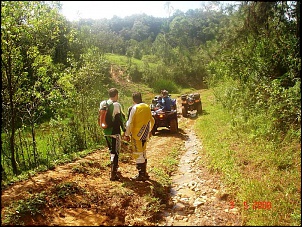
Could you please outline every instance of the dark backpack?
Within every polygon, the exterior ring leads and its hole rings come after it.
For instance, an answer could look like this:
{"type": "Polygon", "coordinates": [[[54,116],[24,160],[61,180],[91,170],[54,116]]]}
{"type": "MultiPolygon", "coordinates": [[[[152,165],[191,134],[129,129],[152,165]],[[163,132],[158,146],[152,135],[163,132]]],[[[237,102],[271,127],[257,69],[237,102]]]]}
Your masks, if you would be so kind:
{"type": "Polygon", "coordinates": [[[104,129],[108,128],[113,127],[113,121],[112,117],[113,107],[113,102],[112,104],[108,104],[106,100],[106,105],[102,108],[100,109],[99,118],[99,126],[103,128],[104,129]]]}

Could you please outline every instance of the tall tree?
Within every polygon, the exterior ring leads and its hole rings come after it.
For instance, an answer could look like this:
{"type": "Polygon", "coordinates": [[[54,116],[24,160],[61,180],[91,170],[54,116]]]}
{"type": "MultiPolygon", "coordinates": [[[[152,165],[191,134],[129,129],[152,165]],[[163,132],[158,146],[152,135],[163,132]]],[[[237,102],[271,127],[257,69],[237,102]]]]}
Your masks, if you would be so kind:
{"type": "Polygon", "coordinates": [[[168,15],[168,17],[170,17],[174,10],[174,7],[172,6],[170,1],[166,1],[168,2],[165,2],[164,7],[168,15]]]}
{"type": "MultiPolygon", "coordinates": [[[[54,59],[56,55],[55,52],[57,46],[60,42],[59,38],[62,26],[66,20],[58,13],[59,4],[50,5],[44,2],[34,1],[1,1],[1,41],[2,55],[1,59],[2,83],[2,95],[3,99],[2,106],[2,129],[9,135],[10,157],[14,174],[18,174],[17,164],[15,158],[15,135],[16,129],[21,125],[21,118],[25,113],[29,114],[32,123],[37,120],[44,110],[41,110],[42,105],[41,101],[46,99],[45,95],[52,89],[50,85],[55,85],[55,80],[52,76],[53,71],[44,63],[48,62],[52,65],[51,61],[45,59],[54,59]],[[40,107],[36,109],[38,102],[40,107]]],[[[33,136],[33,142],[35,141],[33,136]]]]}

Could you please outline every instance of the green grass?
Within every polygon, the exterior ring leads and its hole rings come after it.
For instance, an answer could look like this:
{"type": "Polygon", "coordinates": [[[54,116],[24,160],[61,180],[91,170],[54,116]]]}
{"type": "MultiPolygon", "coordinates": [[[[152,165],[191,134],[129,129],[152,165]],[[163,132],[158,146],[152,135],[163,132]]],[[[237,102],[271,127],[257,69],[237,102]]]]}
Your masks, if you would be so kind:
{"type": "Polygon", "coordinates": [[[154,172],[159,183],[160,183],[165,186],[170,186],[171,182],[171,181],[170,177],[175,170],[177,170],[179,161],[179,155],[180,153],[179,148],[180,144],[175,144],[171,149],[171,151],[167,153],[167,155],[162,158],[158,166],[152,169],[152,172],[154,172]]]}
{"type": "Polygon", "coordinates": [[[32,195],[27,199],[21,200],[16,201],[13,203],[8,207],[8,211],[6,215],[3,219],[3,224],[6,225],[24,225],[22,218],[29,214],[32,215],[36,215],[37,213],[41,213],[41,211],[46,205],[46,195],[44,191],[40,193],[32,195]]]}
{"type": "MultiPolygon", "coordinates": [[[[125,56],[114,54],[106,53],[105,56],[110,62],[120,66],[126,68],[130,65],[129,58],[126,56],[125,56]]],[[[144,66],[144,62],[141,60],[133,58],[131,58],[131,63],[132,65],[136,65],[138,68],[138,69],[142,69],[144,66]]],[[[157,66],[157,64],[153,63],[149,63],[151,70],[154,70],[157,66]]]]}
{"type": "Polygon", "coordinates": [[[245,225],[286,225],[301,225],[301,160],[300,141],[291,140],[283,141],[269,141],[260,137],[256,140],[248,133],[244,133],[232,127],[231,120],[232,118],[222,106],[215,101],[215,98],[211,90],[207,90],[202,93],[204,114],[197,120],[196,127],[197,133],[201,139],[203,144],[203,150],[201,151],[207,158],[207,164],[209,168],[221,173],[225,182],[228,186],[236,205],[241,211],[243,219],[245,225]],[[271,205],[271,209],[257,208],[258,202],[269,202],[271,205]],[[245,209],[244,204],[248,204],[249,208],[245,209]]]}

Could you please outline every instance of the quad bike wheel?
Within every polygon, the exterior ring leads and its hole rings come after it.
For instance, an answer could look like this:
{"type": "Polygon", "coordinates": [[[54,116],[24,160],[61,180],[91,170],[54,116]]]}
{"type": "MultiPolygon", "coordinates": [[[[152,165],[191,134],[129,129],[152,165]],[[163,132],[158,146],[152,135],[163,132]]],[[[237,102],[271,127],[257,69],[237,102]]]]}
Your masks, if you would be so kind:
{"type": "Polygon", "coordinates": [[[182,106],[182,116],[186,118],[188,115],[187,108],[184,106],[182,106]]]}
{"type": "Polygon", "coordinates": [[[176,121],[176,119],[172,119],[170,122],[170,132],[173,133],[177,133],[178,129],[177,119],[176,121]]]}

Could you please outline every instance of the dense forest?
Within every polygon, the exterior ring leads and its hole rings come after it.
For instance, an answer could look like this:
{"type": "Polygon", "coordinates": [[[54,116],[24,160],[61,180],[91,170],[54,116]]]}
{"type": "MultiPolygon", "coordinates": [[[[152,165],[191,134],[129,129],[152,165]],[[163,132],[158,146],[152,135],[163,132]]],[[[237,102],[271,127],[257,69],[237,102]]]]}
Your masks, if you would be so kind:
{"type": "MultiPolygon", "coordinates": [[[[202,8],[185,12],[177,11],[165,18],[157,18],[143,14],[139,14],[121,18],[116,16],[111,19],[68,21],[60,12],[60,2],[28,1],[1,1],[1,58],[2,88],[1,161],[3,181],[7,183],[24,172],[28,171],[48,169],[76,152],[96,147],[104,140],[96,120],[100,100],[107,97],[107,88],[113,84],[110,78],[111,56],[125,56],[128,64],[118,65],[132,81],[148,85],[157,93],[164,87],[174,94],[187,87],[201,87],[214,89],[215,97],[232,116],[232,125],[237,132],[250,134],[253,139],[266,139],[281,147],[283,143],[300,140],[301,134],[301,109],[300,72],[301,68],[300,47],[300,1],[282,1],[266,2],[244,1],[226,5],[213,2],[202,8]]],[[[129,96],[131,90],[120,87],[121,95],[129,96]]],[[[172,6],[170,2],[165,2],[166,9],[169,13],[172,6]]],[[[129,101],[125,96],[123,101],[129,101]]]]}

